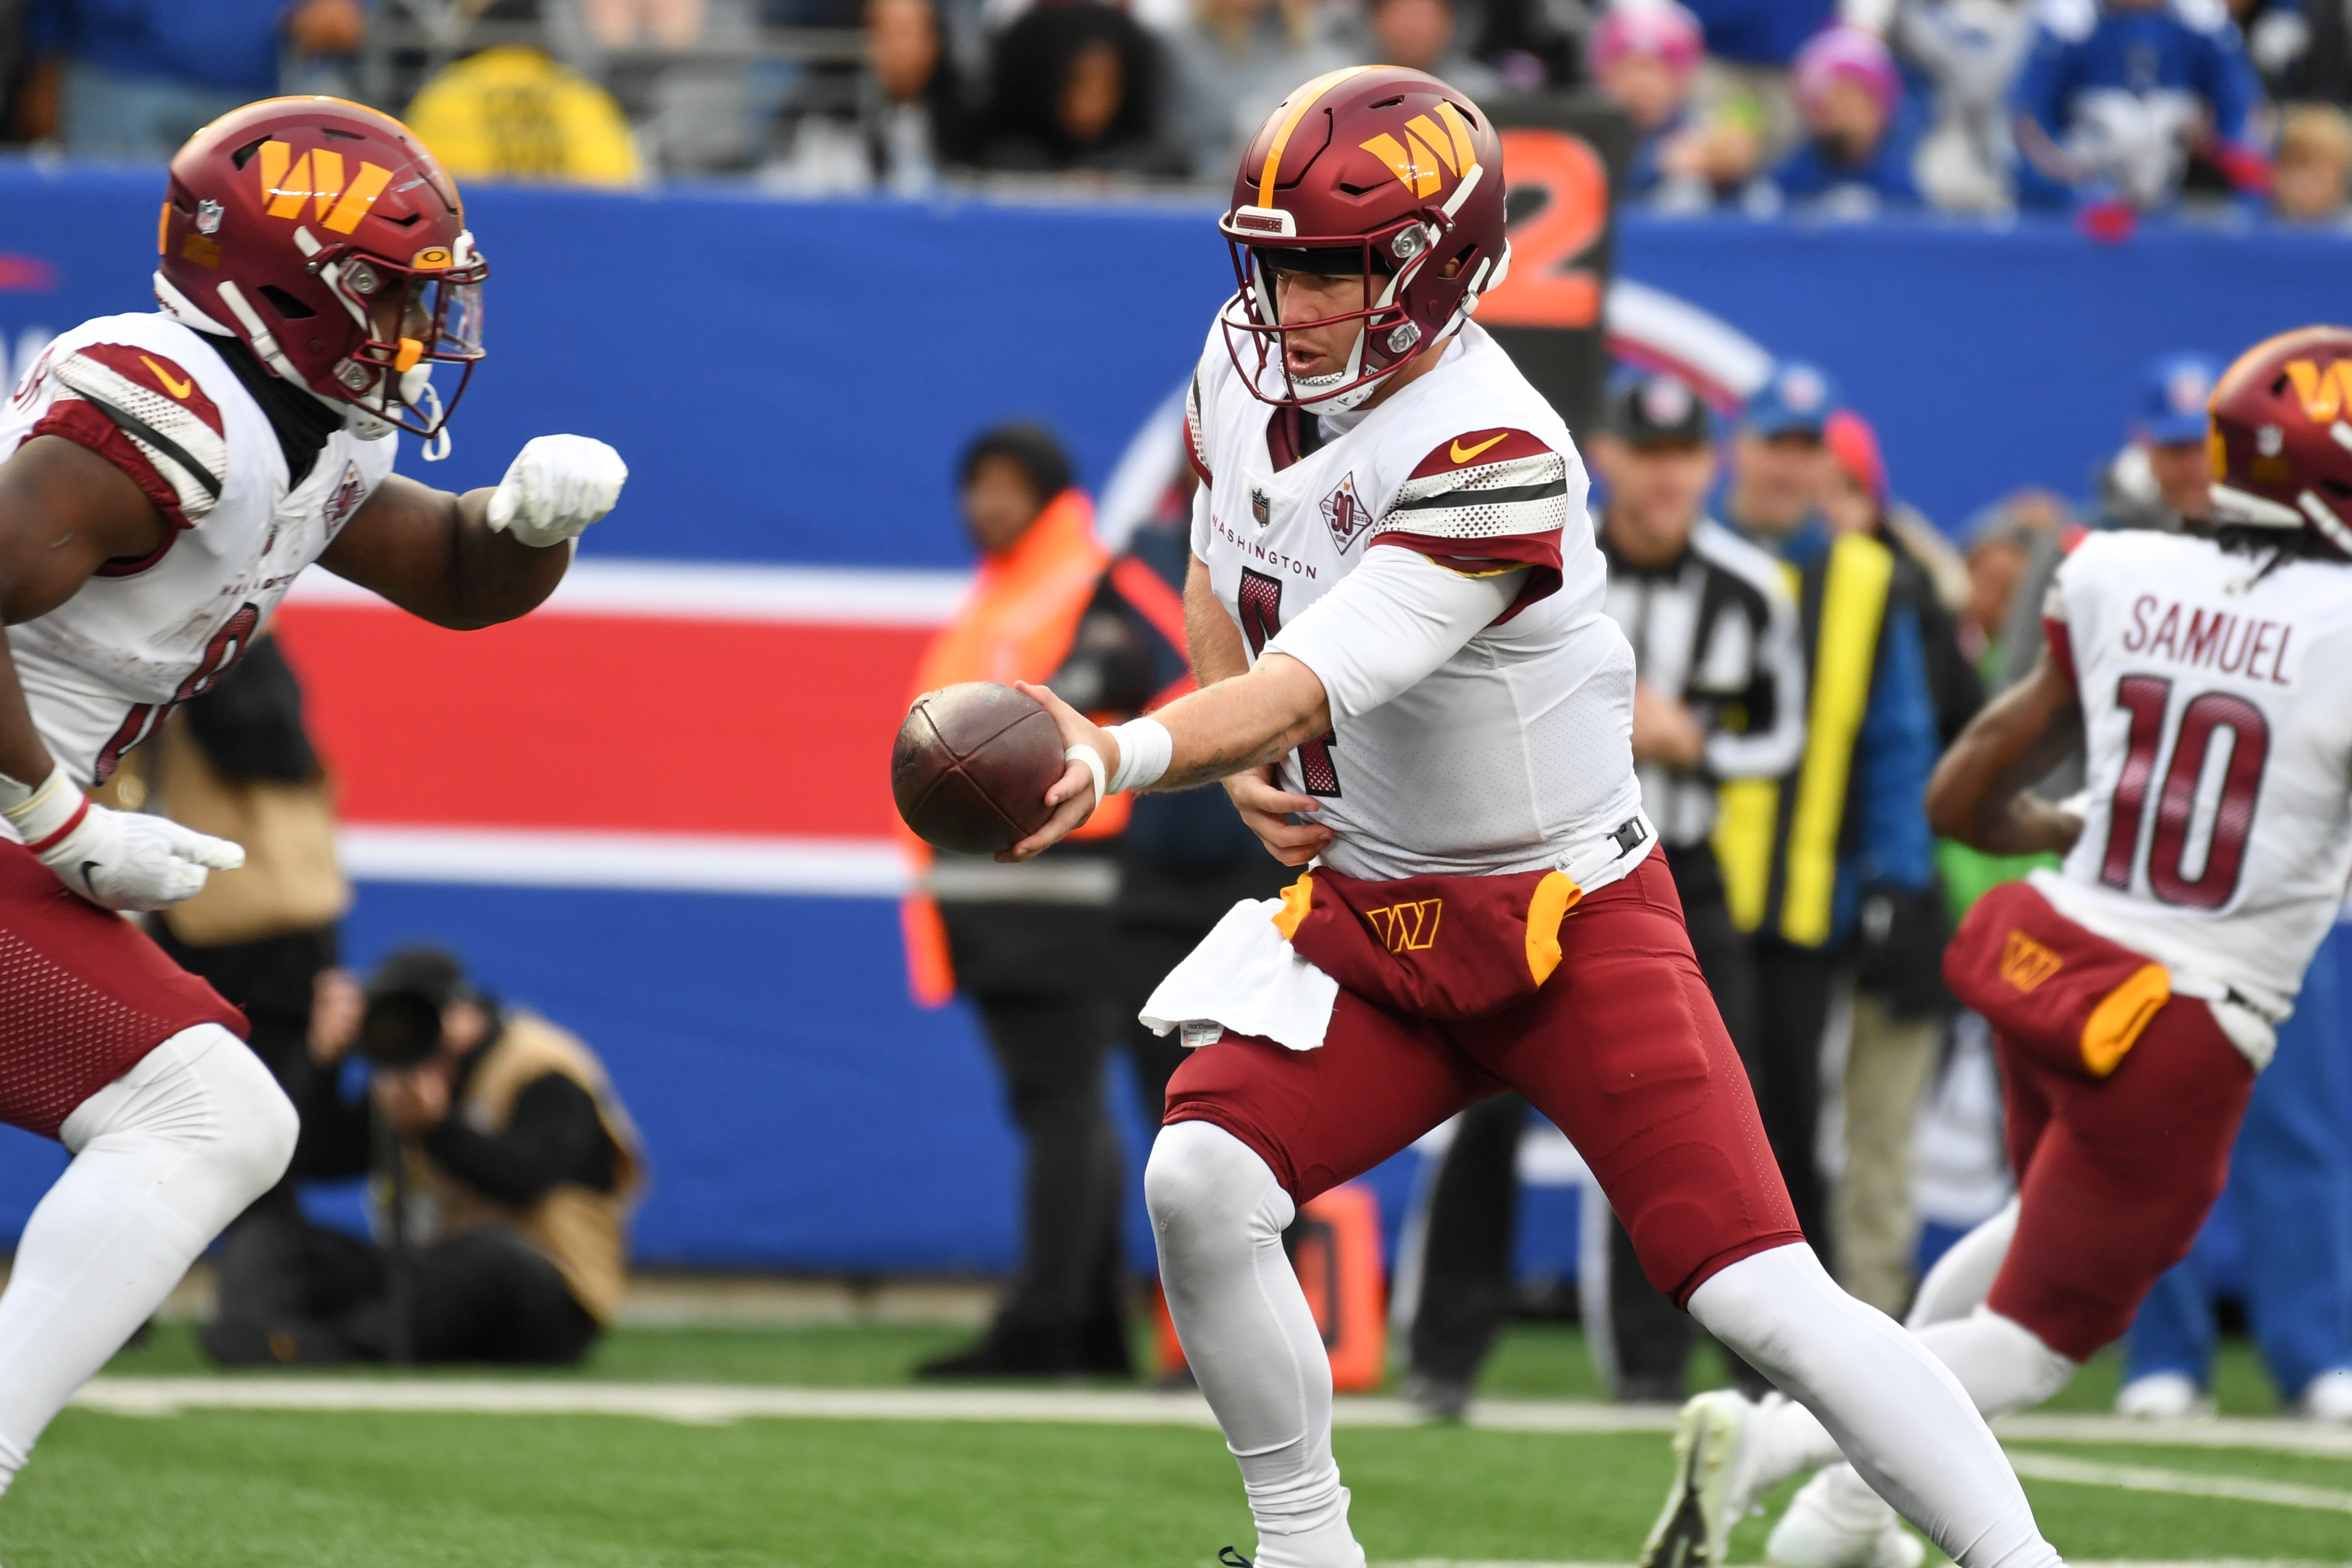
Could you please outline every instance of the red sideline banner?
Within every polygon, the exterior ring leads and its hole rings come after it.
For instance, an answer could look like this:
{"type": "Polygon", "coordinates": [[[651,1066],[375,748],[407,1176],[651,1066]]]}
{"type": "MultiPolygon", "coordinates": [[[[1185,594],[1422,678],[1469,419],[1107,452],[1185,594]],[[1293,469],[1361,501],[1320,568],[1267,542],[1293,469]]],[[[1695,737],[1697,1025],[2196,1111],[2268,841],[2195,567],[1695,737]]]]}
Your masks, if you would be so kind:
{"type": "Polygon", "coordinates": [[[338,781],[354,874],[436,877],[436,863],[454,858],[482,868],[478,879],[876,892],[895,877],[894,819],[884,765],[923,646],[962,594],[967,580],[955,574],[586,561],[540,611],[519,623],[465,634],[436,629],[321,573],[307,574],[273,624],[306,686],[309,723],[338,781]]]}

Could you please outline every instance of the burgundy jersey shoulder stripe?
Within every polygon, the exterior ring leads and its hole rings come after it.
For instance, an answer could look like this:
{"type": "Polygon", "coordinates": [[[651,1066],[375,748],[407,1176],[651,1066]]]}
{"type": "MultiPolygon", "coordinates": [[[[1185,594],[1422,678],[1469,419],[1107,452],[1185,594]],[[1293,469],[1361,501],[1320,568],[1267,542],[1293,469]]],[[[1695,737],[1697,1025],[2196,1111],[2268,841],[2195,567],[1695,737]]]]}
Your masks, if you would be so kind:
{"type": "Polygon", "coordinates": [[[170,359],[124,343],[87,344],[49,369],[60,387],[55,400],[29,435],[58,435],[101,456],[132,479],[176,531],[195,526],[210,512],[226,484],[228,465],[224,415],[190,374],[170,359]]]}
{"type": "Polygon", "coordinates": [[[1465,433],[1433,449],[1412,472],[1408,480],[1420,480],[1511,459],[1550,456],[1552,448],[1538,437],[1521,429],[1499,427],[1465,433]]]}
{"type": "Polygon", "coordinates": [[[1528,569],[1519,592],[1494,625],[1504,624],[1532,605],[1558,592],[1564,582],[1560,531],[1494,536],[1469,542],[1458,538],[1432,536],[1391,529],[1375,535],[1371,544],[1400,546],[1423,555],[1449,570],[1467,575],[1488,575],[1524,567],[1528,569]]]}

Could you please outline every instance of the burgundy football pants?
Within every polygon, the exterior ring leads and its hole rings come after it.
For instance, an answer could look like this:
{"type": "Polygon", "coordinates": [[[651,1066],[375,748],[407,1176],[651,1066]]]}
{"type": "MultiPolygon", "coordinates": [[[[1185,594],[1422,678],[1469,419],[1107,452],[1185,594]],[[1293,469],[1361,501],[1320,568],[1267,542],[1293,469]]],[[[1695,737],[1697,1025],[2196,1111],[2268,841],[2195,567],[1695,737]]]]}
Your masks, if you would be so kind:
{"type": "Polygon", "coordinates": [[[245,1038],[247,1019],[204,982],[183,970],[136,926],[70,893],[48,868],[20,845],[0,841],[0,1121],[52,1139],[76,1107],[127,1071],[165,1039],[202,1023],[217,1023],[245,1038]]]}
{"type": "Polygon", "coordinates": [[[2253,1072],[2200,1000],[2177,995],[2164,1005],[2109,1078],[2095,1080],[2064,1072],[1999,1038],[2011,1169],[2019,1173],[2021,1206],[2014,1239],[1986,1300],[1990,1309],[2026,1327],[2058,1352],[2080,1363],[2123,1334],[2155,1280],[2186,1256],[2226,1181],[2230,1153],[2253,1084],[2253,1072]]]}
{"type": "Polygon", "coordinates": [[[1561,921],[1561,964],[1530,1002],[1472,1022],[1442,1023],[1392,1014],[1342,990],[1322,1047],[1307,1053],[1234,1034],[1193,1053],[1170,1081],[1167,1121],[1207,1121],[1235,1136],[1263,1158],[1295,1202],[1301,1203],[1375,1166],[1461,1109],[1507,1088],[1518,1090],[1573,1141],[1628,1230],[1648,1279],[1680,1305],[1712,1274],[1754,1253],[1803,1239],[1761,1125],[1746,1075],[1694,959],[1673,881],[1661,856],[1654,854],[1633,874],[1585,898],[1561,921]]]}

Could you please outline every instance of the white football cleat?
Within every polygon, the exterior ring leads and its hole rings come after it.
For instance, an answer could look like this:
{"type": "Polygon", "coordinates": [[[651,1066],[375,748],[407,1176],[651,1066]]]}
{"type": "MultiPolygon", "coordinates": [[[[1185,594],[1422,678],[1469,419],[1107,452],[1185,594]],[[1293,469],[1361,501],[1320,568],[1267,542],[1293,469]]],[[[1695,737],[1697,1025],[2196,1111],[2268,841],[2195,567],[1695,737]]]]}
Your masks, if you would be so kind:
{"type": "Polygon", "coordinates": [[[2326,1425],[2352,1425],[2352,1368],[2336,1368],[2320,1374],[2308,1384],[2297,1403],[2297,1410],[2305,1419],[2326,1425]]]}
{"type": "Polygon", "coordinates": [[[1924,1542],[1906,1528],[1897,1515],[1846,1467],[1839,1466],[1820,1472],[1801,1489],[1767,1542],[1765,1559],[1771,1568],[1918,1568],[1925,1555],[1924,1542]]]}
{"type": "Polygon", "coordinates": [[[1734,1390],[1720,1390],[1696,1396],[1683,1405],[1672,1447],[1677,1463],[1667,1500],[1640,1556],[1641,1568],[1722,1568],[1731,1528],[1748,1511],[1754,1492],[1755,1448],[1751,1430],[1759,1409],[1734,1390]]]}
{"type": "Polygon", "coordinates": [[[2132,1418],[2159,1420],[2180,1420],[2208,1418],[2214,1415],[2214,1405],[2193,1380],[2179,1373],[2159,1372],[2136,1378],[2120,1388],[2114,1406],[2117,1414],[2132,1418]]]}

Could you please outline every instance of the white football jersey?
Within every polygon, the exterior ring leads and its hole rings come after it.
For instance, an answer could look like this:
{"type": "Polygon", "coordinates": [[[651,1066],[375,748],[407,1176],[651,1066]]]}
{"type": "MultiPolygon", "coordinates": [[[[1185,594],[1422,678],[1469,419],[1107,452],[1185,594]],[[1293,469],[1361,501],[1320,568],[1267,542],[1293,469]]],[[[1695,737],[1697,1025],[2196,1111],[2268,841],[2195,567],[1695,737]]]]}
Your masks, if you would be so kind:
{"type": "Polygon", "coordinates": [[[392,469],[396,443],[333,432],[300,485],[289,487],[288,461],[268,416],[205,335],[160,313],[99,317],[58,337],[26,374],[0,414],[0,459],[36,435],[58,434],[102,456],[137,482],[163,513],[170,531],[161,552],[146,560],[110,563],[54,612],[6,629],[10,651],[38,731],[53,755],[85,786],[106,780],[125,752],[153,732],[172,706],[201,693],[248,647],[299,572],[315,560],[392,469]]]}
{"type": "Polygon", "coordinates": [[[2167,965],[2186,994],[2233,997],[2274,1023],[2288,1016],[2310,959],[2337,916],[2352,870],[2352,566],[2298,560],[2263,574],[2260,561],[2194,537],[2136,531],[2090,535],[2060,568],[2045,614],[2064,625],[2084,713],[2088,799],[2084,833],[2059,872],[2037,871],[2032,881],[2067,918],[2167,965]]]}
{"type": "Polygon", "coordinates": [[[1464,571],[1528,564],[1527,584],[1513,606],[1416,686],[1292,753],[1279,768],[1284,787],[1321,799],[1317,820],[1336,833],[1322,859],[1342,874],[1382,880],[1412,875],[1506,873],[1562,864],[1568,854],[1634,819],[1642,804],[1630,749],[1633,654],[1617,626],[1602,614],[1606,571],[1584,517],[1588,478],[1565,426],[1486,332],[1470,323],[1444,350],[1440,363],[1367,412],[1324,417],[1319,447],[1292,453],[1287,434],[1317,426],[1312,415],[1286,416],[1254,397],[1213,328],[1189,397],[1187,439],[1205,481],[1195,505],[1192,546],[1255,661],[1278,635],[1378,548],[1408,547],[1464,571]]]}

